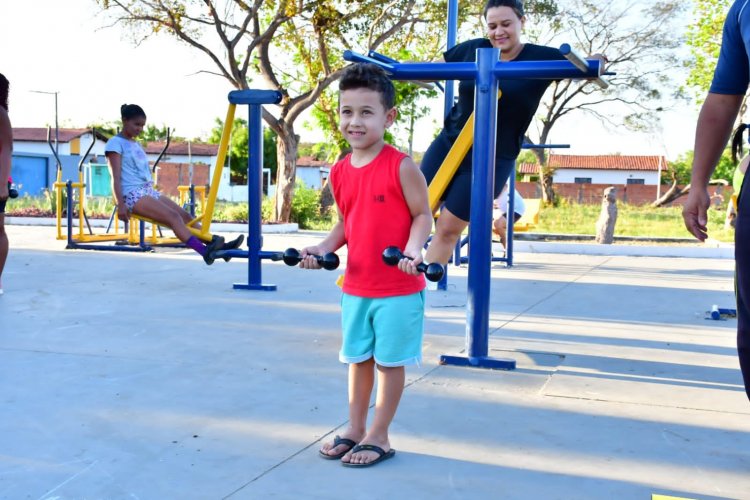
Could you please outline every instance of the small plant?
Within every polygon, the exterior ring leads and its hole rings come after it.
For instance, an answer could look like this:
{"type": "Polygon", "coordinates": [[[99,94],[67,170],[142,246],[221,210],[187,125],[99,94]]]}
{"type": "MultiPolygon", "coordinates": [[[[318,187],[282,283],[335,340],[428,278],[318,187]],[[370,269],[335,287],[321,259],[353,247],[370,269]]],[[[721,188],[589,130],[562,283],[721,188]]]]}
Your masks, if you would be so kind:
{"type": "Polygon", "coordinates": [[[267,222],[272,220],[273,218],[275,206],[275,201],[272,197],[266,196],[262,199],[261,213],[262,217],[262,221],[267,222]]]}
{"type": "Polygon", "coordinates": [[[319,201],[320,195],[319,191],[304,185],[301,181],[295,188],[294,199],[292,200],[291,215],[291,220],[298,223],[300,229],[309,229],[315,221],[320,218],[319,201]]]}
{"type": "MultiPolygon", "coordinates": [[[[50,209],[53,214],[57,214],[57,201],[58,189],[49,189],[45,188],[43,192],[43,197],[48,201],[50,209]]],[[[61,209],[63,216],[67,211],[67,193],[65,188],[60,190],[61,198],[61,209]]]]}

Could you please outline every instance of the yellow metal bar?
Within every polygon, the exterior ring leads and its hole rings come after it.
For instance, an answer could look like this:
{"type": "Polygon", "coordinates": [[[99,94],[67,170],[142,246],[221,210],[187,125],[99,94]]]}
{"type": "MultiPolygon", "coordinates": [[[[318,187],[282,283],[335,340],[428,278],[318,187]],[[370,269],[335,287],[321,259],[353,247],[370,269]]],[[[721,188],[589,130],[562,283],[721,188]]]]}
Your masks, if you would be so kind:
{"type": "MultiPolygon", "coordinates": [[[[438,171],[428,187],[429,202],[432,212],[435,213],[439,208],[441,198],[471,146],[473,145],[474,113],[471,114],[445,158],[438,171]]],[[[502,94],[498,90],[498,100],[502,94]]]]}
{"type": "Polygon", "coordinates": [[[53,185],[56,195],[56,209],[57,219],[56,223],[57,229],[57,239],[61,240],[65,239],[62,234],[62,202],[61,195],[62,191],[61,187],[65,185],[60,182],[55,182],[53,185]]]}
{"type": "Polygon", "coordinates": [[[222,173],[224,167],[236,109],[236,105],[230,103],[228,107],[217,158],[204,211],[201,218],[191,221],[190,225],[197,221],[201,221],[201,232],[202,239],[210,239],[210,226],[217,197],[222,173]]]}
{"type": "Polygon", "coordinates": [[[465,124],[430,184],[428,188],[429,202],[432,212],[435,213],[439,208],[441,198],[471,146],[473,142],[474,113],[472,113],[465,124]]]}
{"type": "Polygon", "coordinates": [[[85,209],[84,205],[85,201],[85,185],[83,176],[83,172],[79,170],[79,178],[78,187],[79,197],[78,201],[79,207],[79,235],[84,237],[84,223],[85,209]]]}

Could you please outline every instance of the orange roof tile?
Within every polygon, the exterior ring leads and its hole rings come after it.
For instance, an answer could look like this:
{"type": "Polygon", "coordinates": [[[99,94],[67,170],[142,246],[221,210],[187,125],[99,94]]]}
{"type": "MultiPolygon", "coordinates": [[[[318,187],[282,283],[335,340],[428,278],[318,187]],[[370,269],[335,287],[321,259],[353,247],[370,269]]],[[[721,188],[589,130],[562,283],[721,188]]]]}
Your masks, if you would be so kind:
{"type": "MultiPolygon", "coordinates": [[[[662,156],[654,155],[593,155],[589,156],[583,155],[562,155],[552,154],[549,158],[548,166],[558,169],[576,169],[611,170],[658,171],[660,160],[662,170],[667,169],[669,165],[668,160],[662,156]]],[[[538,173],[539,164],[534,163],[522,163],[517,166],[518,173],[534,175],[538,173]]]]}
{"type": "Polygon", "coordinates": [[[590,156],[580,155],[565,155],[551,154],[549,158],[549,165],[554,168],[575,169],[622,170],[658,171],[660,160],[662,169],[666,169],[669,165],[665,157],[656,155],[594,155],[590,156]]]}
{"type": "MultiPolygon", "coordinates": [[[[47,142],[48,128],[35,127],[37,128],[13,128],[13,137],[14,141],[38,142],[47,142]]],[[[83,128],[59,128],[57,132],[58,136],[59,142],[66,143],[74,139],[78,138],[91,131],[91,129],[83,128]]],[[[97,131],[97,138],[107,141],[107,137],[97,131]]],[[[55,130],[53,127],[50,131],[50,136],[53,142],[55,138],[55,130]]]]}

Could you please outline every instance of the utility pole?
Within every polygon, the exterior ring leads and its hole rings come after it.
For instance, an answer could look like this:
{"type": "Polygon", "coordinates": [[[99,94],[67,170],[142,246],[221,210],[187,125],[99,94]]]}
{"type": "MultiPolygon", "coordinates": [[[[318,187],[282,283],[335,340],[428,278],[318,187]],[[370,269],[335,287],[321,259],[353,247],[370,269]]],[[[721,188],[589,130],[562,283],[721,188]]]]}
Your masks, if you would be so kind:
{"type": "Polygon", "coordinates": [[[50,95],[54,95],[55,119],[55,153],[59,155],[59,136],[58,113],[58,97],[59,91],[46,91],[32,90],[29,92],[50,95]]]}

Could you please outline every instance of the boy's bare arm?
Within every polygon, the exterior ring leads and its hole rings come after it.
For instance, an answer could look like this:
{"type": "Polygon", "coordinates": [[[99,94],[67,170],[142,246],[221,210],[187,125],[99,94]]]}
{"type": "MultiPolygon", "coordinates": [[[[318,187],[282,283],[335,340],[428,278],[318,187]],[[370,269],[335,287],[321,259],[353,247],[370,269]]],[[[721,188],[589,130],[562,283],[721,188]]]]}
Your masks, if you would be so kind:
{"type": "Polygon", "coordinates": [[[343,217],[337,205],[338,222],[333,227],[329,233],[323,241],[316,245],[306,247],[301,250],[301,254],[304,258],[300,263],[300,267],[307,269],[320,269],[321,267],[318,261],[310,255],[317,255],[321,256],[330,252],[334,252],[340,248],[345,244],[345,234],[343,217]]]}
{"type": "Polygon", "coordinates": [[[422,250],[432,230],[433,218],[429,205],[428,188],[424,176],[415,163],[409,156],[402,160],[400,174],[402,190],[412,216],[412,224],[408,242],[403,250],[403,254],[414,259],[413,264],[415,266],[422,261],[422,250]]]}
{"type": "Polygon", "coordinates": [[[337,222],[323,241],[317,245],[320,249],[322,253],[334,252],[340,248],[345,244],[345,234],[343,216],[337,205],[336,207],[338,218],[337,222]]]}

